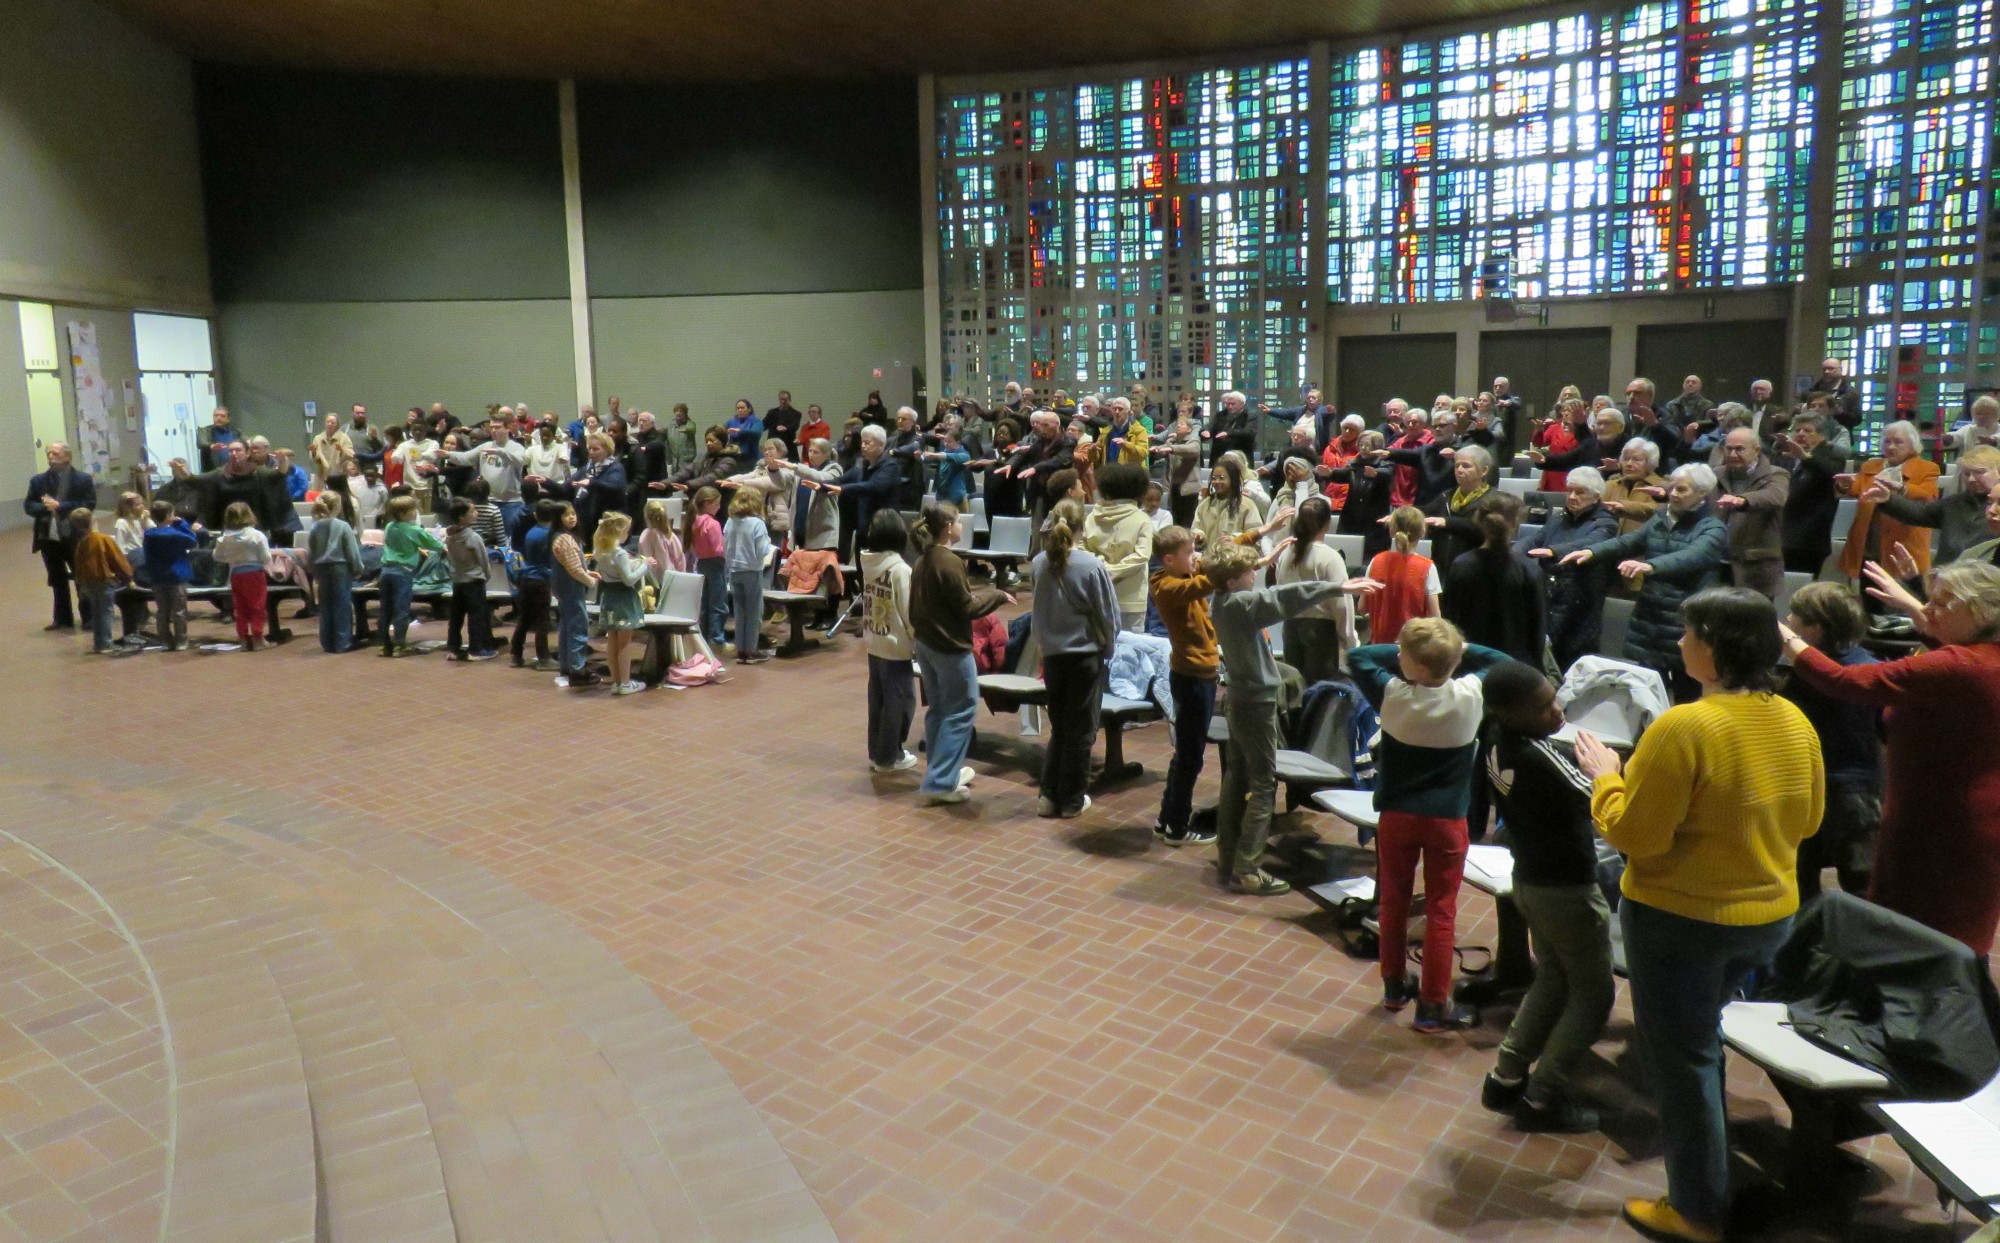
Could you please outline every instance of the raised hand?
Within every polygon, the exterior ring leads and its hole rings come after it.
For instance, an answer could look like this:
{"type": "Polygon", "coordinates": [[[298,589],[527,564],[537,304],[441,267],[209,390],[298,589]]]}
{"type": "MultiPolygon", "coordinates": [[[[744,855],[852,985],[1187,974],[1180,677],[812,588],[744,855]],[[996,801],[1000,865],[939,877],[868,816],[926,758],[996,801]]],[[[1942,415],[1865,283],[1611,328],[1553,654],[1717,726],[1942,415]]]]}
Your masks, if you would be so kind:
{"type": "Polygon", "coordinates": [[[1544,547],[1530,550],[1527,555],[1532,558],[1543,559],[1551,558],[1555,555],[1554,550],[1549,548],[1544,547]]]}
{"type": "Polygon", "coordinates": [[[1887,554],[1889,565],[1899,581],[1906,581],[1919,577],[1921,570],[1911,552],[1903,545],[1891,542],[1887,554]]]}
{"type": "Polygon", "coordinates": [[[1859,495],[1859,500],[1866,503],[1879,504],[1890,500],[1893,494],[1887,485],[1878,481],[1872,484],[1859,495]]]}
{"type": "Polygon", "coordinates": [[[1867,588],[1868,594],[1922,624],[1924,612],[1924,603],[1916,597],[1886,569],[1876,562],[1868,560],[1863,567],[1863,576],[1870,584],[1867,588]]]}
{"type": "Polygon", "coordinates": [[[1618,571],[1621,575],[1629,580],[1635,580],[1651,573],[1653,568],[1649,563],[1635,559],[1631,559],[1621,563],[1618,567],[1618,571]]]}
{"type": "Polygon", "coordinates": [[[1564,566],[1577,565],[1585,565],[1593,559],[1594,555],[1593,550],[1585,548],[1573,551],[1562,557],[1559,564],[1564,566]]]}
{"type": "Polygon", "coordinates": [[[1621,769],[1621,762],[1617,754],[1588,731],[1579,730],[1573,747],[1578,768],[1593,781],[1605,775],[1617,775],[1621,769]]]}

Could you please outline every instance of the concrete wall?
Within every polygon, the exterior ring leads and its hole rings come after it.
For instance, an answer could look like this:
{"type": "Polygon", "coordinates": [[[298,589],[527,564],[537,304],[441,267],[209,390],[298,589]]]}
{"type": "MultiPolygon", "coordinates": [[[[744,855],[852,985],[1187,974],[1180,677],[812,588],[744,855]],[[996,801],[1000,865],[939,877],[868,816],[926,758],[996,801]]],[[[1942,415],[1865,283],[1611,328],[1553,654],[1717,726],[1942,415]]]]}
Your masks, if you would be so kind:
{"type": "Polygon", "coordinates": [[[35,460],[24,372],[17,303],[0,298],[0,486],[4,486],[4,503],[0,503],[0,531],[26,525],[29,519],[17,503],[13,489],[18,488],[25,497],[26,480],[44,465],[35,460]]]}
{"type": "Polygon", "coordinates": [[[869,389],[883,386],[870,375],[874,366],[921,358],[924,327],[922,289],[869,292],[593,300],[598,387],[601,394],[618,394],[626,410],[651,409],[664,418],[673,402],[687,402],[697,424],[725,421],[737,397],[751,398],[760,412],[774,404],[778,389],[790,390],[799,408],[818,402],[834,424],[864,403],[869,389]]]}

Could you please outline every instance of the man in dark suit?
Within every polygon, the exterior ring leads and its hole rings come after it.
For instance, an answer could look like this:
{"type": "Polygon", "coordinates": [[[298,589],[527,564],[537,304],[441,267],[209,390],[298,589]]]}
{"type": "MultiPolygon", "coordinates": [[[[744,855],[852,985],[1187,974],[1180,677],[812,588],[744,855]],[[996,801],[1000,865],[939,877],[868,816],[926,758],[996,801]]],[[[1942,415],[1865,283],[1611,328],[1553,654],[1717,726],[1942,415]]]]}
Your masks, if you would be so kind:
{"type": "MultiPolygon", "coordinates": [[[[31,551],[41,554],[53,596],[53,619],[47,630],[69,630],[75,627],[78,615],[71,601],[72,556],[74,545],[68,518],[78,508],[96,508],[95,481],[87,474],[73,467],[71,451],[65,443],[51,442],[45,450],[49,469],[32,477],[23,509],[34,520],[31,551]]],[[[83,601],[84,623],[90,622],[88,600],[83,601]]]]}

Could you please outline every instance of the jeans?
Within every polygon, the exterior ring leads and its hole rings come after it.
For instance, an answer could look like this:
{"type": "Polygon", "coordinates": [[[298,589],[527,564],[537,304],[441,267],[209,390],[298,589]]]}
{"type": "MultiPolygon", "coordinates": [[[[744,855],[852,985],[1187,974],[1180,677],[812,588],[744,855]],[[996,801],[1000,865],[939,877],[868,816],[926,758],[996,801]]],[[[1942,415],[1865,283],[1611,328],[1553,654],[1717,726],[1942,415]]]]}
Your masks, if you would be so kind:
{"type": "Polygon", "coordinates": [[[262,566],[252,566],[245,569],[232,570],[230,584],[235,628],[240,640],[246,645],[262,636],[266,621],[268,589],[268,578],[262,566]]]}
{"type": "Polygon", "coordinates": [[[557,656],[561,672],[566,676],[576,676],[585,670],[588,659],[588,624],[584,585],[560,569],[552,576],[558,619],[558,637],[557,656]]]}
{"type": "Polygon", "coordinates": [[[1077,811],[1087,794],[1091,748],[1098,728],[1106,665],[1100,653],[1094,652],[1052,654],[1043,656],[1043,676],[1047,691],[1046,714],[1050,729],[1041,771],[1039,794],[1065,813],[1077,811]]]}
{"type": "Polygon", "coordinates": [[[351,570],[346,563],[323,563],[313,566],[319,600],[318,628],[320,644],[324,652],[335,653],[348,651],[353,645],[353,607],[351,570]]]}
{"type": "Polygon", "coordinates": [[[762,646],[761,631],[763,616],[764,571],[760,568],[734,570],[728,574],[728,592],[734,613],[735,635],[739,659],[758,654],[762,646]]]}
{"type": "Polygon", "coordinates": [[[509,542],[518,545],[519,529],[528,510],[526,504],[521,501],[499,501],[495,503],[502,516],[503,523],[509,542]]]}
{"type": "Polygon", "coordinates": [[[495,643],[491,630],[486,579],[476,579],[454,583],[449,605],[447,647],[454,654],[463,654],[466,649],[460,645],[463,631],[469,628],[471,651],[482,653],[494,651],[495,643]]]}
{"type": "Polygon", "coordinates": [[[405,644],[411,619],[413,572],[409,567],[384,565],[379,576],[383,648],[388,649],[405,644]]]}
{"type": "Polygon", "coordinates": [[[978,705],[976,664],[972,652],[941,652],[918,641],[916,646],[920,675],[928,704],[925,716],[924,730],[928,767],[919,791],[928,794],[951,792],[959,786],[959,774],[971,745],[978,705]]]}
{"type": "Polygon", "coordinates": [[[1576,1065],[1594,1043],[1611,1011],[1615,994],[1609,935],[1610,910],[1599,885],[1543,886],[1516,884],[1512,897],[1528,926],[1533,941],[1536,975],[1501,1045],[1496,1070],[1503,1079],[1519,1079],[1533,1067],[1532,1098],[1545,1105],[1564,1090],[1576,1065]]]}
{"type": "Polygon", "coordinates": [[[700,558],[695,566],[703,581],[703,590],[701,612],[701,629],[704,636],[713,646],[725,642],[725,627],[730,607],[724,559],[720,557],[700,558]]]}
{"type": "Polygon", "coordinates": [[[1234,692],[1224,703],[1229,732],[1217,818],[1218,873],[1226,880],[1260,871],[1273,810],[1276,788],[1275,757],[1280,744],[1275,702],[1244,699],[1234,692]]]}
{"type": "Polygon", "coordinates": [[[867,726],[869,760],[876,765],[887,766],[899,760],[904,752],[909,729],[914,719],[916,703],[914,672],[911,661],[887,659],[870,655],[868,659],[867,726]]]}
{"type": "Polygon", "coordinates": [[[1171,671],[1169,681],[1171,693],[1176,706],[1176,718],[1173,725],[1173,753],[1169,764],[1159,816],[1161,827],[1176,833],[1185,832],[1191,819],[1193,789],[1204,765],[1208,730],[1214,714],[1217,680],[1171,671]]]}
{"type": "Polygon", "coordinates": [[[108,651],[112,646],[112,622],[116,607],[116,594],[119,586],[114,582],[98,583],[78,583],[79,596],[87,602],[93,631],[93,646],[96,651],[108,651]]]}
{"type": "Polygon", "coordinates": [[[1751,973],[1767,965],[1790,933],[1793,917],[1753,926],[1726,926],[1679,916],[1626,897],[1620,907],[1636,1032],[1642,1064],[1658,1105],[1670,1203],[1695,1226],[1720,1231],[1726,1223],[1729,1205],[1728,1153],[1720,1011],[1751,973]]]}
{"type": "Polygon", "coordinates": [[[546,580],[523,578],[516,583],[517,622],[511,641],[512,659],[517,662],[524,661],[527,636],[532,633],[535,640],[537,661],[547,661],[549,653],[549,617],[551,605],[550,582],[546,580]]]}
{"type": "Polygon", "coordinates": [[[153,591],[158,617],[158,630],[162,643],[170,649],[177,649],[185,645],[187,638],[187,584],[178,580],[169,580],[154,584],[153,591]]]}
{"type": "Polygon", "coordinates": [[[1456,904],[1468,842],[1465,820],[1447,820],[1382,810],[1377,834],[1380,966],[1384,981],[1402,981],[1408,973],[1407,928],[1416,871],[1421,861],[1425,885],[1425,925],[1419,999],[1430,1004],[1447,1004],[1454,962],[1456,904]]]}

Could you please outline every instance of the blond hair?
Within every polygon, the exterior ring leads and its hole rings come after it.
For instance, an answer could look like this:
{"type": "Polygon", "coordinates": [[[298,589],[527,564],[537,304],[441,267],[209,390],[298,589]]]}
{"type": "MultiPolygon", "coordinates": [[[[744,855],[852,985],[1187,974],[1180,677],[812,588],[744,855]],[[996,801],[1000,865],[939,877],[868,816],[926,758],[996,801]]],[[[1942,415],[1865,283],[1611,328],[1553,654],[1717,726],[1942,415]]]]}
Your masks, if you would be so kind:
{"type": "Polygon", "coordinates": [[[233,502],[225,509],[223,517],[225,528],[233,530],[255,526],[255,513],[246,502],[233,502]]]}
{"type": "Polygon", "coordinates": [[[136,492],[127,491],[120,494],[114,515],[119,518],[142,518],[146,516],[146,499],[136,492]]]}
{"type": "Polygon", "coordinates": [[[1232,543],[1227,544],[1204,555],[1202,570],[1212,584],[1220,589],[1247,571],[1252,570],[1259,560],[1258,553],[1247,547],[1232,543]]]}
{"type": "Polygon", "coordinates": [[[318,518],[340,517],[344,512],[339,493],[329,490],[320,493],[313,502],[313,514],[318,518]]]}
{"type": "Polygon", "coordinates": [[[1397,642],[1400,653],[1435,677],[1448,678],[1456,669],[1463,655],[1465,642],[1462,634],[1454,624],[1440,617],[1422,617],[1407,620],[1398,635],[1397,642]]]}
{"type": "Polygon", "coordinates": [[[659,498],[647,501],[643,511],[644,520],[647,528],[665,535],[675,534],[672,528],[671,517],[666,501],[659,498]]]}
{"type": "Polygon", "coordinates": [[[761,516],[764,512],[763,498],[754,490],[738,487],[731,498],[728,513],[731,518],[761,516]]]}
{"type": "Polygon", "coordinates": [[[388,521],[408,523],[415,520],[418,514],[418,502],[414,496],[405,495],[390,498],[385,508],[385,515],[388,521]]]}
{"type": "Polygon", "coordinates": [[[1964,451],[1958,458],[1958,464],[1961,471],[1966,467],[2000,470],[2000,449],[1990,445],[1978,445],[1964,451]]]}
{"type": "Polygon", "coordinates": [[[1193,544],[1193,534],[1188,528],[1177,525],[1169,525],[1158,532],[1154,539],[1154,551],[1160,555],[1172,555],[1193,544]]]}
{"type": "Polygon", "coordinates": [[[1413,553],[1428,527],[1422,510],[1409,506],[1402,506],[1390,513],[1388,525],[1397,552],[1413,553]]]}
{"type": "Polygon", "coordinates": [[[629,516],[621,511],[611,511],[599,519],[592,541],[592,550],[595,555],[606,555],[618,548],[629,534],[631,522],[629,516]]]}

